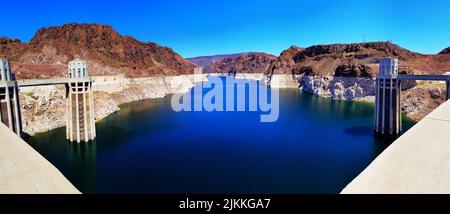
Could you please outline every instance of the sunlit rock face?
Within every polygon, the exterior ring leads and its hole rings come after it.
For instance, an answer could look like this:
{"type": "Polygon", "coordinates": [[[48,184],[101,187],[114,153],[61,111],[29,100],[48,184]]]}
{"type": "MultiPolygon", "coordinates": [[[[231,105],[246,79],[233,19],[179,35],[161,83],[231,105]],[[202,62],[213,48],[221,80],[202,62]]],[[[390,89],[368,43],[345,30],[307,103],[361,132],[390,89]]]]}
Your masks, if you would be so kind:
{"type": "Polygon", "coordinates": [[[343,77],[327,76],[319,76],[315,77],[304,75],[300,80],[300,88],[305,91],[312,93],[312,94],[324,97],[330,97],[338,99],[352,99],[375,95],[375,84],[372,78],[343,77]]]}

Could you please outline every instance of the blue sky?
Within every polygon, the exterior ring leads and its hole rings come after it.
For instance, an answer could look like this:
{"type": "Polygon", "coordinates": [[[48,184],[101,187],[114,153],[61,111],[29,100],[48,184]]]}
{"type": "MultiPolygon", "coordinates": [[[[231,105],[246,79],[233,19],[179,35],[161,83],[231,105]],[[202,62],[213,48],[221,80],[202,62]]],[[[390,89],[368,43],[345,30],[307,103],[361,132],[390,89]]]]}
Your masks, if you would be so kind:
{"type": "Polygon", "coordinates": [[[42,0],[34,2],[19,0],[2,2],[0,35],[20,39],[27,43],[39,28],[73,22],[80,23],[95,23],[112,25],[120,34],[129,35],[143,41],[152,41],[172,48],[184,57],[253,51],[260,51],[277,55],[283,50],[292,45],[304,47],[316,44],[346,43],[368,41],[385,41],[389,40],[403,47],[422,53],[436,53],[450,45],[450,0],[436,0],[420,1],[416,0],[400,1],[392,0],[364,1],[308,0],[258,0],[197,1],[191,0],[129,1],[89,1],[85,0],[61,1],[42,0]]]}

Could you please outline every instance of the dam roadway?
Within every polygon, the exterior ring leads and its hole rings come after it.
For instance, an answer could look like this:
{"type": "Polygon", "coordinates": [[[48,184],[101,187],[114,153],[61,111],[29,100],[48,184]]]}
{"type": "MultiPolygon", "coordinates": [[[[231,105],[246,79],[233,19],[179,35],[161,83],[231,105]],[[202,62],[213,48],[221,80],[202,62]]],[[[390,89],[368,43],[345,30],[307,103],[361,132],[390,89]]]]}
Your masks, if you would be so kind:
{"type": "Polygon", "coordinates": [[[59,194],[63,193],[70,194],[78,194],[80,193],[64,176],[60,171],[18,136],[2,123],[0,123],[0,194],[39,194],[43,193],[47,194],[59,194]]]}
{"type": "Polygon", "coordinates": [[[450,193],[450,101],[446,101],[405,133],[387,148],[359,175],[349,184],[345,187],[341,193],[346,194],[364,194],[381,193],[385,194],[410,193],[415,193],[419,194],[426,193],[450,193]]]}

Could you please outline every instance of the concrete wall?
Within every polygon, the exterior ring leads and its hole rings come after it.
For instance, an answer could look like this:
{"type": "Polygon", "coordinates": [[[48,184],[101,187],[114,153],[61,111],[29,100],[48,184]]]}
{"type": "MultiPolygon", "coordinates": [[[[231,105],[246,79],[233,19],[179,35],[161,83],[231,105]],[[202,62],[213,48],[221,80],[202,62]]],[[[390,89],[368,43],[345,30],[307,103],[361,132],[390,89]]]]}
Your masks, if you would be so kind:
{"type": "Polygon", "coordinates": [[[450,101],[447,101],[432,112],[423,119],[394,142],[384,151],[358,176],[341,192],[345,193],[419,193],[450,193],[450,101]]]}

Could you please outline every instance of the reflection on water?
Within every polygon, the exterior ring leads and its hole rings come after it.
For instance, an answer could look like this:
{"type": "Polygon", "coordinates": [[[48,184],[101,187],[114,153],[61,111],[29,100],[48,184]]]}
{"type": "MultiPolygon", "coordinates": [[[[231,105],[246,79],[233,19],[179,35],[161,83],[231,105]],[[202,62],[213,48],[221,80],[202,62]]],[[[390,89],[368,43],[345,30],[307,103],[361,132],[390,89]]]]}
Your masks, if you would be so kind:
{"type": "MultiPolygon", "coordinates": [[[[372,131],[373,119],[373,104],[335,100],[317,97],[290,89],[280,90],[280,117],[276,123],[259,123],[259,112],[173,112],[170,106],[170,97],[135,102],[121,106],[121,110],[109,116],[97,124],[97,139],[90,143],[68,143],[65,139],[65,127],[31,137],[28,142],[59,169],[83,193],[332,193],[337,193],[369,164],[369,163],[395,139],[375,138],[372,131]]],[[[404,128],[409,128],[413,123],[404,120],[404,128]]]]}

